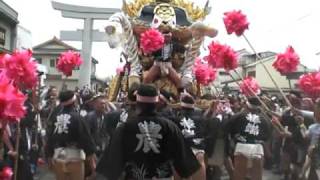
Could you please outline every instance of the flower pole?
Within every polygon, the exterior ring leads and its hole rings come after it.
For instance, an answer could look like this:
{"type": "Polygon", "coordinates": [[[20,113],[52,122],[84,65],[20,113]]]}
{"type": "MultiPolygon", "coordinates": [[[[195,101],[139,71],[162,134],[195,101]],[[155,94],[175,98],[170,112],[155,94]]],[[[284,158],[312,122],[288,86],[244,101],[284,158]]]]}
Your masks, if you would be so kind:
{"type": "MultiPolygon", "coordinates": [[[[5,119],[17,123],[16,138],[15,150],[17,153],[14,164],[14,179],[17,179],[19,157],[20,135],[20,120],[25,116],[26,112],[24,105],[27,98],[19,89],[32,89],[37,86],[38,77],[37,68],[37,64],[32,55],[32,50],[23,50],[19,51],[15,50],[12,55],[5,54],[5,66],[1,67],[0,80],[0,86],[2,87],[0,93],[2,98],[0,98],[1,104],[3,104],[2,109],[0,109],[0,119],[5,119]]],[[[1,62],[4,60],[0,58],[1,62]]]]}
{"type": "Polygon", "coordinates": [[[283,91],[280,87],[277,82],[273,77],[268,69],[265,64],[261,61],[262,59],[258,53],[256,51],[246,36],[243,33],[242,37],[243,36],[245,40],[248,44],[254,53],[257,57],[258,61],[262,66],[265,70],[275,86],[280,92],[281,94],[285,100],[288,106],[291,108],[293,107],[291,103],[287,97],[285,95],[283,91]]]}
{"type": "Polygon", "coordinates": [[[238,37],[242,35],[254,53],[257,57],[260,63],[266,71],[268,75],[269,76],[276,87],[280,92],[289,107],[292,107],[292,105],[278,84],[272,76],[271,74],[265,65],[261,60],[262,58],[258,55],[253,46],[248,39],[244,34],[244,31],[248,29],[249,27],[249,22],[247,21],[247,17],[240,11],[234,11],[236,10],[224,13],[225,17],[223,19],[228,35],[229,34],[235,33],[238,37]]]}
{"type": "Polygon", "coordinates": [[[16,149],[17,156],[15,157],[14,168],[14,180],[17,180],[18,167],[19,159],[19,152],[20,142],[21,130],[20,126],[20,122],[21,121],[17,122],[16,138],[15,151],[16,149]]]}
{"type": "MultiPolygon", "coordinates": [[[[271,112],[267,105],[263,102],[261,98],[257,95],[259,90],[257,83],[252,83],[253,81],[244,80],[242,76],[240,75],[236,69],[238,66],[238,58],[237,54],[231,47],[214,42],[212,42],[209,46],[209,55],[205,57],[205,59],[212,67],[217,68],[224,68],[226,72],[233,70],[239,78],[243,81],[243,85],[240,85],[230,73],[229,72],[230,77],[234,80],[240,88],[241,89],[245,89],[247,90],[242,92],[246,92],[248,93],[244,95],[254,95],[259,101],[262,105],[265,110],[269,112],[271,112]],[[252,85],[252,84],[256,84],[257,85],[252,85]],[[245,83],[248,82],[250,83],[245,83]]],[[[279,126],[275,128],[279,131],[284,129],[281,124],[276,124],[279,126]]],[[[265,117],[269,119],[267,115],[263,112],[265,116],[265,117]]]]}

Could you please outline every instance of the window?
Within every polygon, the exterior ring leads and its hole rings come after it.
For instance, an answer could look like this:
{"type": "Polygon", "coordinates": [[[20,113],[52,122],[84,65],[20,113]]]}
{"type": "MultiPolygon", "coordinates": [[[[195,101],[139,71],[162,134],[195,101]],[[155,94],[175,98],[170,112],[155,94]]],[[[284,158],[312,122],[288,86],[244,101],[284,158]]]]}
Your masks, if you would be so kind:
{"type": "Polygon", "coordinates": [[[249,71],[247,75],[252,77],[256,77],[256,72],[254,71],[249,71]]]}
{"type": "Polygon", "coordinates": [[[224,71],[222,71],[218,73],[220,74],[218,75],[223,76],[229,76],[230,74],[224,71]]]}
{"type": "Polygon", "coordinates": [[[37,64],[42,64],[42,58],[36,58],[36,61],[39,63],[37,64]]]}
{"type": "Polygon", "coordinates": [[[0,47],[4,47],[5,46],[6,34],[6,30],[2,28],[0,28],[0,47]]]}
{"type": "Polygon", "coordinates": [[[50,59],[50,67],[56,67],[56,60],[54,59],[50,59]]]}

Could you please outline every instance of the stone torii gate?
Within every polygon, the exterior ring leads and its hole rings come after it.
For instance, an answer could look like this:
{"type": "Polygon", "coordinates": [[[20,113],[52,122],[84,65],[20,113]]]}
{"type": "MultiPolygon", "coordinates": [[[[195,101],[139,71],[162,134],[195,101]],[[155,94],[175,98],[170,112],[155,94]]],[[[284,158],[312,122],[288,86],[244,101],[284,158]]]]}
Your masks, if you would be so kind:
{"type": "Polygon", "coordinates": [[[93,30],[93,22],[95,19],[102,20],[106,20],[113,14],[120,11],[120,9],[110,8],[100,8],[83,6],[73,5],[52,1],[52,7],[56,10],[61,11],[63,18],[84,19],[84,29],[75,31],[61,31],[60,36],[61,40],[72,41],[82,41],[82,46],[81,55],[84,60],[84,64],[80,67],[79,86],[80,88],[86,85],[90,86],[91,78],[91,62],[92,42],[105,42],[106,40],[105,33],[97,30],[93,30]]]}

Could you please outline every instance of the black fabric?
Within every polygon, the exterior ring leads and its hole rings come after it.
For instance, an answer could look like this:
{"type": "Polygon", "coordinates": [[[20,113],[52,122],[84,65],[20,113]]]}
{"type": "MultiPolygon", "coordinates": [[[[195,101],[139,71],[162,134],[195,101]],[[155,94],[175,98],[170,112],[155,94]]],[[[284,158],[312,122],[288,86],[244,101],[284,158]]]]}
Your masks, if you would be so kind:
{"type": "Polygon", "coordinates": [[[64,91],[59,94],[59,98],[60,102],[65,102],[73,98],[74,94],[74,92],[69,90],[68,91],[64,91]]]}
{"type": "Polygon", "coordinates": [[[121,113],[124,111],[117,111],[109,112],[103,115],[102,123],[103,122],[102,126],[97,125],[100,122],[102,115],[98,115],[95,111],[91,111],[86,117],[86,121],[88,124],[91,136],[92,136],[99,152],[97,152],[98,154],[103,153],[99,151],[103,151],[105,150],[100,148],[102,148],[102,144],[105,143],[107,148],[109,144],[109,142],[113,135],[116,128],[121,122],[121,117],[120,119],[121,113]]]}
{"type": "Polygon", "coordinates": [[[261,144],[269,138],[270,134],[270,130],[267,121],[264,117],[259,114],[250,113],[245,111],[232,116],[226,123],[226,133],[231,135],[234,139],[237,142],[253,144],[261,144]],[[258,116],[259,118],[260,119],[256,120],[260,122],[254,123],[250,122],[247,117],[251,114],[252,115],[258,116]]]}
{"type": "MultiPolygon", "coordinates": [[[[175,12],[176,16],[176,24],[180,26],[190,26],[191,24],[187,17],[187,15],[185,11],[181,8],[177,7],[174,7],[175,12]]],[[[155,5],[150,5],[143,7],[143,8],[139,17],[140,20],[150,23],[153,21],[154,17],[154,13],[155,5]]]]}
{"type": "Polygon", "coordinates": [[[26,127],[31,127],[36,123],[35,119],[36,113],[33,107],[32,103],[29,98],[24,104],[24,105],[26,109],[26,113],[25,117],[21,119],[20,124],[21,126],[26,127]]]}
{"type": "MultiPolygon", "coordinates": [[[[205,151],[207,156],[210,157],[211,157],[214,152],[215,144],[217,139],[224,139],[225,143],[225,149],[227,150],[228,148],[228,137],[225,133],[224,130],[225,132],[226,121],[227,123],[228,119],[223,119],[222,121],[219,119],[215,117],[211,117],[204,120],[204,137],[205,151]]],[[[227,151],[225,151],[226,155],[227,153],[227,151]]]]}
{"type": "Polygon", "coordinates": [[[187,95],[182,97],[181,102],[189,104],[194,104],[195,102],[194,98],[190,95],[187,95]]]}
{"type": "Polygon", "coordinates": [[[258,98],[254,97],[249,97],[248,100],[249,104],[251,104],[253,106],[261,106],[261,104],[258,98]]]}
{"type": "Polygon", "coordinates": [[[160,108],[162,109],[158,110],[158,114],[163,117],[165,117],[173,122],[176,122],[177,120],[176,114],[175,114],[171,108],[167,106],[168,107],[160,108]]]}
{"type": "Polygon", "coordinates": [[[185,108],[178,112],[177,118],[178,122],[176,122],[176,123],[182,132],[184,136],[185,140],[190,147],[198,149],[204,150],[205,146],[204,141],[204,128],[205,122],[201,111],[196,110],[187,108],[185,108]],[[190,129],[188,129],[194,132],[190,134],[188,133],[183,133],[188,130],[183,124],[183,120],[186,120],[192,123],[194,123],[194,127],[190,129]],[[196,142],[200,140],[202,141],[198,142],[196,142]]]}
{"type": "Polygon", "coordinates": [[[52,124],[49,129],[48,134],[47,152],[47,156],[52,157],[54,152],[55,147],[56,148],[63,147],[67,147],[71,145],[78,147],[79,149],[83,149],[87,156],[91,155],[96,151],[95,146],[95,145],[91,136],[87,125],[77,111],[72,107],[63,107],[53,118],[52,124]],[[57,123],[57,116],[62,115],[66,115],[66,114],[71,116],[70,121],[69,119],[70,123],[67,125],[68,129],[68,133],[63,133],[59,134],[55,132],[55,123],[57,123]]]}
{"type": "Polygon", "coordinates": [[[135,177],[129,177],[135,173],[132,173],[133,167],[143,168],[146,172],[143,178],[158,177],[158,170],[164,163],[171,162],[180,176],[184,178],[188,177],[194,173],[200,166],[190,148],[187,147],[185,143],[182,135],[178,127],[167,119],[155,115],[153,116],[136,116],[130,119],[116,130],[112,139],[109,149],[105,152],[104,156],[98,165],[97,171],[105,175],[109,179],[118,179],[121,173],[125,169],[128,178],[138,179],[135,177]],[[155,138],[158,140],[155,147],[160,151],[158,152],[150,148],[148,152],[144,150],[144,143],[140,147],[138,138],[141,133],[139,129],[139,124],[141,123],[145,125],[154,123],[154,125],[158,125],[161,127],[159,133],[162,138],[155,138]]]}
{"type": "MultiPolygon", "coordinates": [[[[290,111],[286,111],[282,116],[282,120],[281,123],[284,127],[288,127],[288,131],[292,133],[292,137],[286,138],[285,144],[284,145],[286,150],[286,146],[289,146],[289,144],[294,143],[300,145],[304,145],[305,143],[305,141],[301,133],[299,124],[296,121],[294,117],[291,113],[290,111]]],[[[290,151],[290,147],[288,150],[290,151]]]]}
{"type": "Polygon", "coordinates": [[[292,163],[297,165],[298,164],[302,165],[304,161],[304,158],[299,158],[298,156],[299,152],[297,151],[305,151],[304,154],[306,154],[307,144],[301,133],[299,124],[296,121],[290,110],[288,110],[283,113],[282,118],[281,125],[282,123],[283,127],[287,127],[289,132],[293,135],[292,136],[285,139],[283,147],[283,152],[288,154],[290,155],[290,159],[292,163]]]}
{"type": "Polygon", "coordinates": [[[111,180],[114,179],[119,179],[124,169],[125,165],[124,155],[123,157],[124,151],[122,141],[125,138],[123,137],[124,131],[124,126],[123,124],[118,127],[114,133],[114,135],[111,139],[111,141],[108,148],[106,149],[105,150],[100,160],[97,165],[96,171],[111,180]]]}
{"type": "Polygon", "coordinates": [[[158,95],[158,91],[157,91],[156,87],[150,84],[141,84],[138,89],[137,92],[138,95],[143,96],[150,97],[154,97],[158,95]]]}
{"type": "MultiPolygon", "coordinates": [[[[27,129],[27,127],[25,126],[21,126],[20,131],[19,150],[18,168],[17,179],[20,180],[33,180],[33,177],[31,172],[30,161],[30,157],[29,155],[30,149],[28,149],[28,141],[26,133],[27,129]]],[[[11,124],[10,127],[10,131],[11,131],[13,135],[10,139],[12,144],[16,144],[17,128],[17,124],[11,124]]],[[[15,159],[11,157],[9,157],[10,161],[15,162],[15,159]]]]}
{"type": "Polygon", "coordinates": [[[143,7],[143,8],[139,17],[140,20],[150,23],[153,21],[154,15],[154,10],[155,6],[153,5],[149,5],[151,6],[147,6],[143,7]]]}

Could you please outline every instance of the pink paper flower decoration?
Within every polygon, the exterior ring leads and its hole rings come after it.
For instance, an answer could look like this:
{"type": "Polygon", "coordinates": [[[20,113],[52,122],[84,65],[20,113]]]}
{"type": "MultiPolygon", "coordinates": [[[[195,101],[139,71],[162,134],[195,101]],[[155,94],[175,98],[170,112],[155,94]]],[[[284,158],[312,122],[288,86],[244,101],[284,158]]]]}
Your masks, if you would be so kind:
{"type": "Polygon", "coordinates": [[[118,67],[116,70],[117,75],[120,75],[124,73],[124,67],[118,67]]]}
{"type": "Polygon", "coordinates": [[[7,166],[5,167],[4,167],[0,173],[0,179],[3,180],[11,180],[13,175],[13,173],[12,168],[11,168],[7,166]]]}
{"type": "Polygon", "coordinates": [[[149,54],[159,50],[164,46],[165,40],[165,39],[162,33],[156,29],[150,29],[141,34],[140,41],[140,47],[144,53],[149,54]]]}
{"type": "Polygon", "coordinates": [[[225,17],[223,19],[228,35],[229,34],[235,33],[238,37],[239,36],[243,35],[244,31],[249,28],[249,23],[247,20],[247,19],[246,15],[242,14],[243,13],[239,10],[240,11],[232,10],[234,11],[224,13],[225,17]]]}
{"type": "Polygon", "coordinates": [[[8,78],[12,79],[16,85],[23,89],[28,88],[26,89],[31,89],[35,87],[37,85],[38,77],[37,69],[37,65],[36,61],[32,57],[32,51],[30,50],[23,50],[19,51],[14,51],[14,52],[11,57],[10,55],[5,56],[6,62],[6,71],[8,78]]]}
{"type": "Polygon", "coordinates": [[[193,71],[195,75],[195,77],[198,83],[206,86],[207,85],[212,82],[216,79],[216,71],[207,64],[202,63],[201,60],[202,59],[196,59],[193,69],[193,71]]]}
{"type": "Polygon", "coordinates": [[[6,68],[6,64],[8,60],[9,61],[11,59],[11,55],[9,54],[0,54],[0,69],[6,68]]]}
{"type": "Polygon", "coordinates": [[[227,71],[233,70],[237,68],[238,66],[238,58],[237,54],[230,46],[224,45],[214,42],[213,42],[208,46],[209,50],[209,55],[205,57],[205,59],[208,63],[210,65],[214,68],[223,68],[227,71]]]}
{"type": "Polygon", "coordinates": [[[58,59],[57,65],[57,69],[61,72],[66,76],[71,76],[72,74],[72,70],[80,66],[83,62],[83,61],[79,53],[74,51],[69,50],[69,51],[62,53],[58,59]]]}
{"type": "Polygon", "coordinates": [[[298,82],[299,87],[305,94],[314,99],[316,99],[320,97],[320,72],[315,72],[311,73],[308,73],[301,76],[298,82]]]}
{"type": "Polygon", "coordinates": [[[26,112],[24,105],[25,99],[26,101],[26,96],[15,87],[12,84],[6,75],[7,73],[3,70],[0,74],[0,120],[8,120],[17,121],[24,117],[26,112]]]}
{"type": "Polygon", "coordinates": [[[286,49],[285,53],[281,53],[277,54],[276,59],[277,60],[273,63],[273,67],[283,75],[294,72],[296,71],[300,62],[300,60],[299,56],[291,46],[290,46],[286,49]]]}
{"type": "Polygon", "coordinates": [[[245,78],[240,85],[240,89],[241,93],[248,97],[251,96],[256,95],[254,94],[259,94],[261,92],[260,87],[257,82],[253,77],[249,76],[245,78]]]}

